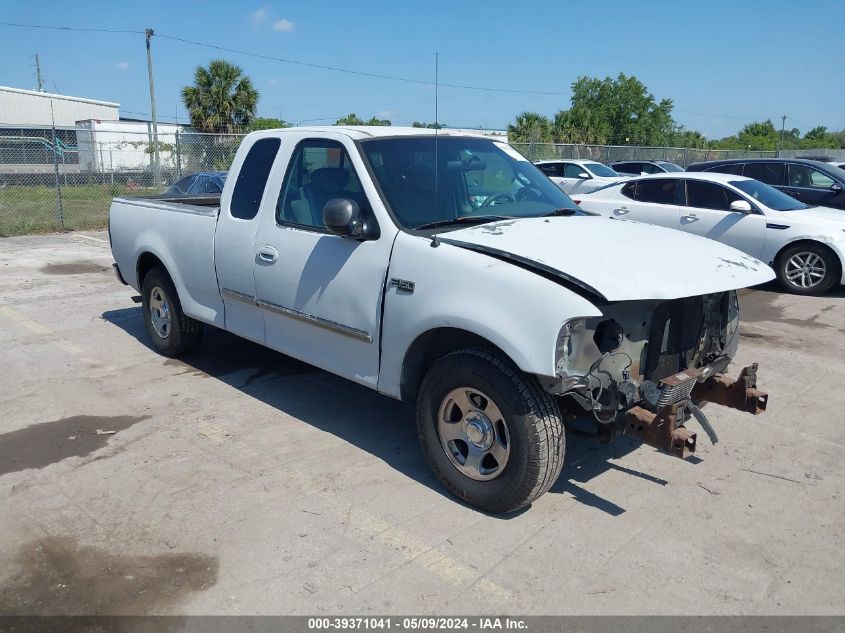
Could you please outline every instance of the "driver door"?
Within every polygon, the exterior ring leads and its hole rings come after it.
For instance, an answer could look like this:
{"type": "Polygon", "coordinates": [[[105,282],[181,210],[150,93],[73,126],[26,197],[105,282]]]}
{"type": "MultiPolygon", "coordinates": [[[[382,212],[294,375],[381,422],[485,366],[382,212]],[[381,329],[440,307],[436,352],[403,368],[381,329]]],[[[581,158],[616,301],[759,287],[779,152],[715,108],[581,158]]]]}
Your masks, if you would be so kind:
{"type": "Polygon", "coordinates": [[[765,240],[766,222],[765,216],[755,212],[748,213],[730,210],[731,203],[745,198],[717,183],[688,179],[684,179],[685,189],[685,200],[682,196],[678,229],[715,240],[733,247],[755,257],[760,257],[765,240]]]}
{"type": "Polygon", "coordinates": [[[355,201],[367,222],[378,226],[370,201],[377,199],[377,193],[369,179],[358,177],[366,171],[353,142],[340,134],[334,139],[312,138],[302,135],[291,143],[289,161],[279,161],[287,167],[283,178],[277,173],[268,190],[255,243],[254,273],[257,303],[264,318],[266,346],[368,386],[375,387],[378,379],[382,297],[395,227],[382,225],[374,238],[362,241],[329,233],[322,220],[323,207],[329,199],[343,198],[355,201]]]}
{"type": "Polygon", "coordinates": [[[567,185],[563,188],[566,193],[570,194],[587,192],[591,189],[586,185],[592,178],[584,167],[575,163],[564,163],[564,180],[567,185]]]}

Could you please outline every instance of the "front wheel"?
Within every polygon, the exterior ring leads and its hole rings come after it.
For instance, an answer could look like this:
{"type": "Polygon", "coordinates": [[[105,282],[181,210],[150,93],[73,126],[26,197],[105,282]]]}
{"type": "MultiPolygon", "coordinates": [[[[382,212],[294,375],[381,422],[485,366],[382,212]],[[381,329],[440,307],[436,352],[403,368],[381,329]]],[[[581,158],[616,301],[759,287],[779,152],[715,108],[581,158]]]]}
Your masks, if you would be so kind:
{"type": "Polygon", "coordinates": [[[546,492],[558,478],[563,464],[565,441],[562,418],[556,403],[540,386],[536,379],[525,375],[499,354],[481,349],[464,349],[446,355],[434,363],[423,380],[417,402],[418,433],[426,459],[438,478],[450,492],[481,510],[493,513],[504,513],[517,510],[529,504],[546,492]]]}
{"type": "Polygon", "coordinates": [[[786,249],[778,256],[775,267],[779,283],[786,290],[795,294],[808,295],[820,295],[825,293],[837,282],[840,272],[839,261],[830,250],[821,245],[810,243],[802,243],[786,249]]]}
{"type": "Polygon", "coordinates": [[[146,329],[152,344],[159,353],[171,357],[177,357],[194,350],[200,344],[203,328],[203,323],[184,315],[176,289],[169,276],[163,269],[158,267],[149,271],[144,278],[142,288],[142,307],[146,329]]]}

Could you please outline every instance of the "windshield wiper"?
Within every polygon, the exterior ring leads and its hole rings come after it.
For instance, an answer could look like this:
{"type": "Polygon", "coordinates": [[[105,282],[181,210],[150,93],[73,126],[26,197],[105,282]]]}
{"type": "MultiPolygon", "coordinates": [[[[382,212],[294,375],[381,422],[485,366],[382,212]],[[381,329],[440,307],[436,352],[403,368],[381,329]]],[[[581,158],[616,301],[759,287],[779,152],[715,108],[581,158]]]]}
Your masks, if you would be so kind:
{"type": "Polygon", "coordinates": [[[415,227],[415,230],[421,230],[467,223],[471,224],[480,223],[511,219],[509,216],[495,215],[481,215],[477,216],[469,215],[455,218],[440,220],[423,224],[415,227]]]}
{"type": "Polygon", "coordinates": [[[543,217],[547,217],[568,216],[574,215],[579,212],[583,212],[583,210],[574,208],[560,208],[552,211],[544,215],[543,217]]]}

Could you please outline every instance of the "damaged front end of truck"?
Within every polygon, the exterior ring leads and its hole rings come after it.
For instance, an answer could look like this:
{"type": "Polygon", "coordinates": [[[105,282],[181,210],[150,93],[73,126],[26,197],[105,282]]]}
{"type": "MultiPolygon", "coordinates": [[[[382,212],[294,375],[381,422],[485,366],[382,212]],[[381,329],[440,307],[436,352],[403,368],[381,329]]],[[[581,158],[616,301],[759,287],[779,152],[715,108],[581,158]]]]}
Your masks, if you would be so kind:
{"type": "Polygon", "coordinates": [[[684,459],[696,451],[697,434],[687,428],[687,423],[694,418],[714,444],[718,437],[701,408],[708,402],[755,414],[765,411],[768,398],[756,385],[756,363],[741,370],[737,378],[729,378],[726,371],[736,351],[739,337],[739,308],[736,290],[722,292],[668,300],[642,300],[609,302],[598,306],[604,315],[598,317],[573,319],[564,324],[557,342],[555,381],[546,385],[547,390],[559,396],[562,407],[571,419],[588,417],[594,421],[597,435],[608,441],[618,434],[628,433],[640,437],[644,443],[684,459]]]}

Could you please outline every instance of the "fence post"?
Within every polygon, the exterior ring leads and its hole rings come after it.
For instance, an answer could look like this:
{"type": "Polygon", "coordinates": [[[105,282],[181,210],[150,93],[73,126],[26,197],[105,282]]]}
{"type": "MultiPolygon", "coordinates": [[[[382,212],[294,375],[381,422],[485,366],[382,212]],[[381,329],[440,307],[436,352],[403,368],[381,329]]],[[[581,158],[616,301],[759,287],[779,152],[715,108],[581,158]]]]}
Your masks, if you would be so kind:
{"type": "Polygon", "coordinates": [[[180,133],[178,127],[175,132],[175,152],[176,172],[175,179],[177,180],[181,178],[181,168],[180,145],[180,133]]]}
{"type": "Polygon", "coordinates": [[[57,209],[57,225],[59,231],[64,231],[64,224],[63,205],[61,191],[60,172],[59,168],[58,155],[57,138],[55,126],[53,125],[52,130],[53,156],[57,209]]]}

